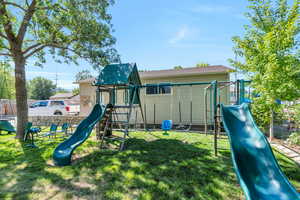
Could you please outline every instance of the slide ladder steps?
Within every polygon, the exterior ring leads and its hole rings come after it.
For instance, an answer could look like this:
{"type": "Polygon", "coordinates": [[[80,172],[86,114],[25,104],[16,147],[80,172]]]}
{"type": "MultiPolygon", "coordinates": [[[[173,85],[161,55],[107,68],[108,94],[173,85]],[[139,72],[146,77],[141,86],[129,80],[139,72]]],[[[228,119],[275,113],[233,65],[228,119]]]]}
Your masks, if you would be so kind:
{"type": "Polygon", "coordinates": [[[123,150],[125,141],[126,141],[126,137],[128,136],[129,130],[128,132],[129,127],[129,123],[132,111],[132,109],[135,105],[130,104],[132,105],[115,105],[112,110],[113,111],[109,113],[109,117],[106,119],[104,128],[101,135],[101,142],[100,146],[102,149],[105,140],[107,142],[110,141],[120,141],[119,150],[123,150]],[[115,135],[109,134],[107,134],[108,130],[111,133],[113,132],[112,131],[122,132],[124,134],[120,137],[115,135]]]}

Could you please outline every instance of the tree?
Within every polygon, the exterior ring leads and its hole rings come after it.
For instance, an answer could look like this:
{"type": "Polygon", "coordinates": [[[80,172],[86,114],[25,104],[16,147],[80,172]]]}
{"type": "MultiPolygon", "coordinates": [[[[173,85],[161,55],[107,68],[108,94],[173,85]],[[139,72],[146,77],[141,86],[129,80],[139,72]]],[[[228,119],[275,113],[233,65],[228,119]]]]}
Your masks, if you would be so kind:
{"type": "Polygon", "coordinates": [[[72,91],[73,96],[74,95],[78,95],[80,93],[80,89],[77,87],[78,88],[74,88],[72,91]]]}
{"type": "Polygon", "coordinates": [[[286,0],[277,0],[275,4],[270,0],[249,0],[251,4],[249,7],[250,11],[247,15],[252,25],[247,26],[244,38],[238,37],[234,37],[235,49],[238,55],[243,57],[246,62],[241,62],[230,60],[233,65],[248,72],[252,81],[252,85],[260,95],[265,96],[268,103],[271,104],[275,104],[275,100],[278,99],[291,101],[300,96],[300,64],[299,53],[297,49],[300,41],[297,41],[297,36],[299,33],[300,28],[299,19],[299,0],[294,0],[294,4],[291,9],[288,5],[286,0]]]}
{"type": "Polygon", "coordinates": [[[12,99],[14,96],[14,89],[12,86],[14,82],[14,79],[12,75],[12,70],[10,66],[7,62],[0,62],[0,99],[12,99]]]}
{"type": "Polygon", "coordinates": [[[250,4],[249,11],[246,15],[250,21],[250,25],[245,27],[246,34],[242,37],[232,37],[235,44],[234,51],[243,58],[243,62],[231,60],[229,61],[238,68],[247,72],[252,82],[251,86],[260,94],[265,103],[271,111],[271,116],[273,116],[273,110],[277,108],[276,99],[291,101],[300,97],[300,63],[298,47],[300,42],[298,36],[300,30],[299,17],[299,8],[300,0],[295,0],[291,7],[288,5],[287,0],[249,0],[250,4]]]}
{"type": "Polygon", "coordinates": [[[201,63],[196,64],[196,67],[200,68],[203,67],[208,67],[209,65],[210,64],[203,62],[199,62],[201,63]]]}
{"type": "Polygon", "coordinates": [[[175,71],[176,70],[180,70],[184,68],[183,67],[179,65],[180,66],[174,66],[175,71]]]}
{"type": "Polygon", "coordinates": [[[52,81],[42,77],[37,77],[29,81],[30,98],[32,99],[39,100],[46,100],[48,99],[55,94],[55,90],[56,86],[55,85],[52,81]]]}
{"type": "Polygon", "coordinates": [[[79,72],[78,72],[75,77],[76,81],[77,82],[81,80],[83,80],[88,79],[93,77],[90,71],[88,70],[83,70],[79,72]]]}
{"type": "Polygon", "coordinates": [[[36,65],[40,66],[46,62],[47,54],[51,54],[54,60],[58,62],[75,63],[80,58],[86,59],[96,67],[118,61],[119,57],[113,47],[115,40],[111,35],[111,17],[108,13],[109,6],[113,4],[113,0],[87,0],[83,1],[79,0],[28,0],[24,1],[0,0],[0,56],[11,59],[14,63],[15,71],[15,80],[17,111],[17,138],[22,139],[25,126],[28,120],[28,112],[25,71],[25,66],[29,58],[35,57],[36,65]]]}

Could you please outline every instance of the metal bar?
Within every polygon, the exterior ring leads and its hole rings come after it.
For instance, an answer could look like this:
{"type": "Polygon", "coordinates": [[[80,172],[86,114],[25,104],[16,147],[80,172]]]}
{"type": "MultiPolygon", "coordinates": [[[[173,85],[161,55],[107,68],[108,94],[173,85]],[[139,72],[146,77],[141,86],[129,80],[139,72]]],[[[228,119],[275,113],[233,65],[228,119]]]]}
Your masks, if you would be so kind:
{"type": "Polygon", "coordinates": [[[154,127],[155,129],[156,120],[156,116],[155,118],[156,112],[156,105],[154,103],[154,120],[153,118],[154,127]]]}
{"type": "Polygon", "coordinates": [[[207,136],[207,126],[208,120],[207,119],[208,117],[207,112],[208,114],[207,103],[207,95],[208,97],[207,93],[208,95],[207,91],[208,87],[206,88],[205,89],[205,93],[204,97],[205,107],[204,111],[205,113],[205,133],[207,136]]]}
{"type": "Polygon", "coordinates": [[[137,115],[137,111],[136,109],[135,116],[135,131],[137,131],[137,119],[138,113],[137,115]]]}
{"type": "Polygon", "coordinates": [[[144,129],[147,130],[146,126],[147,124],[147,117],[146,112],[147,114],[146,105],[145,103],[144,105],[144,129]]]}
{"type": "Polygon", "coordinates": [[[192,124],[193,120],[192,118],[193,114],[192,116],[193,112],[192,114],[193,108],[193,104],[191,100],[190,105],[190,124],[192,124]]]}
{"type": "MultiPolygon", "coordinates": [[[[139,87],[148,87],[163,86],[184,86],[199,85],[209,85],[212,83],[210,82],[192,82],[190,83],[161,83],[153,84],[149,84],[138,86],[139,87]]],[[[230,83],[230,81],[222,81],[218,82],[218,84],[223,84],[230,83]]]]}
{"type": "Polygon", "coordinates": [[[236,94],[236,104],[239,105],[240,103],[240,80],[237,80],[236,83],[236,89],[237,87],[236,94]]]}
{"type": "Polygon", "coordinates": [[[239,103],[242,103],[244,101],[245,97],[245,84],[244,80],[240,80],[240,94],[239,103]]]}
{"type": "MultiPolygon", "coordinates": [[[[96,92],[96,104],[100,104],[101,101],[102,103],[102,93],[99,87],[97,87],[96,92]]],[[[96,132],[97,138],[100,134],[100,130],[101,131],[100,129],[101,125],[101,122],[99,121],[96,126],[96,132]]]]}
{"type": "Polygon", "coordinates": [[[214,118],[214,152],[216,157],[217,155],[217,140],[218,130],[217,125],[218,127],[217,120],[217,84],[218,84],[216,80],[213,84],[213,102],[214,118]]]}
{"type": "MultiPolygon", "coordinates": [[[[189,82],[184,82],[182,83],[159,83],[155,84],[139,85],[140,86],[134,85],[130,85],[132,84],[126,85],[120,85],[116,87],[119,89],[129,88],[136,87],[141,87],[139,88],[148,87],[161,85],[168,86],[177,86],[194,85],[209,85],[212,83],[210,82],[193,82],[187,83],[189,82]]],[[[97,86],[106,88],[110,86],[112,87],[115,85],[94,85],[92,86],[97,86]]],[[[221,81],[217,83],[220,84],[230,83],[230,81],[221,81]]],[[[252,81],[246,80],[245,79],[245,83],[249,83],[252,81]]]]}
{"type": "Polygon", "coordinates": [[[182,119],[181,110],[181,102],[179,100],[178,104],[179,108],[179,119],[180,125],[182,123],[182,119]]]}

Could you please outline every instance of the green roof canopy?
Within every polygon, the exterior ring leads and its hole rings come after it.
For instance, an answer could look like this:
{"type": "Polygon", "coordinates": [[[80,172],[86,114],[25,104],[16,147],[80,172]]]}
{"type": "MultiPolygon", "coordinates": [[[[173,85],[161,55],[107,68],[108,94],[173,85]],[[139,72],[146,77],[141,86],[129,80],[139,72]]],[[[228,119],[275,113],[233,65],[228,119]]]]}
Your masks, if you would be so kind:
{"type": "Polygon", "coordinates": [[[127,63],[123,64],[112,64],[105,66],[103,70],[102,69],[95,83],[96,86],[106,85],[107,86],[118,86],[137,85],[141,85],[141,83],[138,71],[136,64],[132,64],[127,63]]]}

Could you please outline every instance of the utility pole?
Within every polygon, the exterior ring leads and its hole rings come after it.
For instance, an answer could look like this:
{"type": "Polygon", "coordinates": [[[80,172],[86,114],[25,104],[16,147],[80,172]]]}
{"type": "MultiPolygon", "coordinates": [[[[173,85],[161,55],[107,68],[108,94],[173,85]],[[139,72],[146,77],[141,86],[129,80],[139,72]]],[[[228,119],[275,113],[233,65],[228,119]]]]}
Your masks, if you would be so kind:
{"type": "Polygon", "coordinates": [[[56,68],[55,81],[55,93],[57,93],[58,79],[57,66],[56,68]]]}

